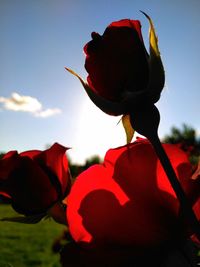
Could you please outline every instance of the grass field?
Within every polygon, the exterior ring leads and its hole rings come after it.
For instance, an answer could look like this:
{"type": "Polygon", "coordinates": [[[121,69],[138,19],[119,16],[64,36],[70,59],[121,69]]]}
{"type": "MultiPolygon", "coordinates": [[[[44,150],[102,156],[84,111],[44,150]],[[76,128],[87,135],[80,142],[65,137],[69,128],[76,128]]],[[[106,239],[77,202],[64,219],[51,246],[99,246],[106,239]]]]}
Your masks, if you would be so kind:
{"type": "MultiPolygon", "coordinates": [[[[53,253],[51,249],[52,244],[55,238],[59,236],[65,228],[65,227],[56,223],[52,220],[49,219],[34,225],[30,225],[10,222],[0,222],[0,267],[60,267],[59,260],[59,255],[53,253]]],[[[5,217],[9,217],[16,216],[16,214],[9,205],[0,204],[0,218],[5,217]]]]}

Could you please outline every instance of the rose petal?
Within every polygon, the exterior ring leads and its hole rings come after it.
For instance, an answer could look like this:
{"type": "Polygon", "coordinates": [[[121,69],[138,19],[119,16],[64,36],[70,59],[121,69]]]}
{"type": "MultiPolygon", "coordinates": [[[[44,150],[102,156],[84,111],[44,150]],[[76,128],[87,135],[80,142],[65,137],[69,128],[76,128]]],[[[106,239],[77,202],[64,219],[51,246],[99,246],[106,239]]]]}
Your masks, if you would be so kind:
{"type": "Polygon", "coordinates": [[[55,189],[52,185],[48,177],[44,171],[31,159],[27,157],[22,157],[18,156],[18,167],[12,171],[12,172],[4,183],[3,188],[4,192],[12,197],[12,202],[14,209],[20,213],[28,215],[36,213],[41,213],[48,208],[58,199],[58,195],[55,189]]]}
{"type": "Polygon", "coordinates": [[[148,68],[147,53],[140,35],[138,33],[138,21],[136,24],[136,28],[132,26],[134,21],[130,22],[130,20],[123,20],[123,26],[119,27],[118,22],[113,23],[107,27],[100,41],[92,40],[85,46],[84,50],[86,54],[86,58],[85,67],[89,75],[87,80],[90,87],[98,94],[107,99],[115,101],[119,101],[123,99],[123,91],[138,91],[146,88],[148,81],[148,68]]]}
{"type": "MultiPolygon", "coordinates": [[[[175,242],[184,236],[189,235],[188,231],[185,227],[185,222],[181,221],[179,217],[179,203],[170,185],[163,170],[159,164],[157,156],[151,144],[146,140],[139,140],[129,145],[109,150],[105,157],[103,165],[95,165],[79,175],[72,187],[71,191],[68,197],[68,202],[67,215],[70,231],[75,241],[86,247],[103,247],[110,244],[121,245],[131,245],[141,251],[148,247],[160,246],[166,242],[175,242]]],[[[163,145],[182,184],[189,179],[191,166],[185,153],[173,145],[163,145]]],[[[187,181],[185,184],[187,190],[187,181]]]]}
{"type": "Polygon", "coordinates": [[[34,160],[36,160],[42,168],[47,167],[52,172],[53,176],[51,176],[53,182],[57,188],[58,192],[60,192],[62,196],[65,194],[67,189],[68,191],[71,183],[70,176],[68,170],[68,161],[65,153],[68,148],[65,147],[57,143],[56,143],[48,149],[38,154],[34,157],[34,160]]]}

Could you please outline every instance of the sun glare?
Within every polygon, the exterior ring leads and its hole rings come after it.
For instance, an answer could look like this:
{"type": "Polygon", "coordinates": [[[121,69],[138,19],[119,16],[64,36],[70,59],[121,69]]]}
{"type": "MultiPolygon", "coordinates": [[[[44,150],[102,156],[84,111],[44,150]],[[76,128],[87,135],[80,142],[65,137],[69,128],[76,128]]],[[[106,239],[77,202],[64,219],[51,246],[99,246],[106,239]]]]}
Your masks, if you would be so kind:
{"type": "Polygon", "coordinates": [[[116,117],[110,116],[104,113],[100,110],[87,98],[86,98],[79,113],[79,118],[77,118],[78,122],[77,131],[77,136],[75,137],[75,141],[73,149],[69,152],[72,157],[74,162],[83,163],[85,159],[93,155],[98,155],[103,158],[105,154],[108,149],[120,146],[125,144],[126,140],[125,134],[122,125],[120,121],[121,117],[120,116],[116,117]]]}

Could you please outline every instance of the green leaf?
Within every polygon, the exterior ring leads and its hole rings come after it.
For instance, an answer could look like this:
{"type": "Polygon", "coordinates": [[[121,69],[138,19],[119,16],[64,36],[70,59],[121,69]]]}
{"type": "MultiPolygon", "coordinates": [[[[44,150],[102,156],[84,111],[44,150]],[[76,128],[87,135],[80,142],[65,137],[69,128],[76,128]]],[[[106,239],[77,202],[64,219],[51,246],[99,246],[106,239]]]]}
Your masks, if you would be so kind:
{"type": "Polygon", "coordinates": [[[131,141],[134,135],[134,130],[131,125],[130,119],[130,115],[128,114],[124,115],[122,117],[122,122],[126,135],[127,144],[129,144],[131,141]]]}

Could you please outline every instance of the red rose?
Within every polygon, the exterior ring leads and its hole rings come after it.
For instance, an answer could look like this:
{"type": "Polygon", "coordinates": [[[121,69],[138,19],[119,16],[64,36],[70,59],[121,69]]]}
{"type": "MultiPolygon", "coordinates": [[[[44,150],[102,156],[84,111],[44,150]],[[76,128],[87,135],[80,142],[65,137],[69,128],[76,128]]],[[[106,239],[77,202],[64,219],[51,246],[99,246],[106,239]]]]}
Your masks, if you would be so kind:
{"type": "Polygon", "coordinates": [[[149,76],[148,61],[148,55],[145,49],[141,33],[141,26],[139,21],[125,19],[120,21],[111,23],[106,29],[102,36],[97,33],[92,33],[93,40],[88,43],[84,48],[86,55],[85,67],[89,75],[87,79],[89,85],[96,93],[109,100],[118,102],[125,98],[129,93],[142,91],[146,89],[148,85],[149,76]]]}
{"type": "Polygon", "coordinates": [[[86,56],[85,67],[89,75],[86,83],[80,76],[70,69],[66,68],[69,72],[78,77],[92,101],[102,110],[107,114],[114,115],[129,114],[132,109],[142,104],[153,103],[157,102],[164,85],[164,71],[158,47],[157,39],[152,21],[149,16],[144,13],[150,23],[150,34],[149,38],[150,48],[150,53],[148,54],[144,45],[141,30],[141,23],[137,20],[124,19],[116,22],[112,22],[106,29],[102,36],[95,32],[92,33],[92,40],[85,45],[84,49],[86,56]]]}
{"type": "MultiPolygon", "coordinates": [[[[191,233],[183,220],[179,215],[180,205],[174,192],[158,159],[151,144],[146,140],[140,140],[128,145],[107,151],[103,165],[95,165],[79,175],[72,187],[71,191],[68,197],[67,218],[70,232],[75,241],[87,247],[92,248],[106,247],[111,245],[118,246],[123,245],[133,246],[136,253],[147,249],[165,244],[169,241],[174,242],[185,237],[189,237],[191,233]]],[[[198,204],[199,191],[199,179],[195,180],[191,180],[191,165],[188,160],[187,155],[175,145],[164,144],[164,148],[170,160],[179,180],[192,204],[198,204]]]]}
{"type": "Polygon", "coordinates": [[[129,114],[134,108],[145,104],[157,102],[164,85],[164,71],[158,47],[157,39],[152,21],[149,16],[144,13],[150,23],[150,34],[149,38],[150,48],[150,52],[148,55],[143,41],[140,22],[136,20],[125,19],[111,23],[106,29],[102,36],[97,33],[93,32],[91,41],[85,45],[84,49],[86,56],[85,67],[88,73],[87,83],[77,74],[73,71],[67,68],[66,69],[73,74],[78,77],[92,101],[102,110],[106,113],[113,115],[129,114]]]}
{"type": "Polygon", "coordinates": [[[68,161],[65,152],[68,149],[56,143],[52,147],[44,151],[34,150],[25,152],[18,154],[17,151],[9,151],[0,161],[0,194],[1,194],[10,198],[14,209],[21,214],[28,215],[39,214],[45,212],[58,201],[63,199],[69,192],[71,184],[70,176],[68,170],[68,161]]]}

